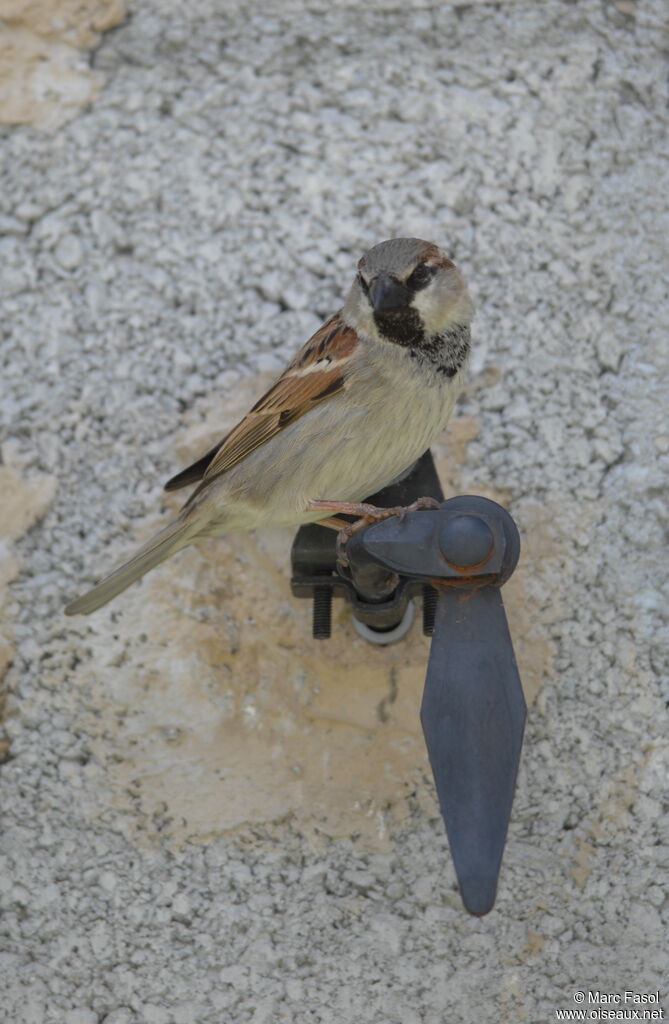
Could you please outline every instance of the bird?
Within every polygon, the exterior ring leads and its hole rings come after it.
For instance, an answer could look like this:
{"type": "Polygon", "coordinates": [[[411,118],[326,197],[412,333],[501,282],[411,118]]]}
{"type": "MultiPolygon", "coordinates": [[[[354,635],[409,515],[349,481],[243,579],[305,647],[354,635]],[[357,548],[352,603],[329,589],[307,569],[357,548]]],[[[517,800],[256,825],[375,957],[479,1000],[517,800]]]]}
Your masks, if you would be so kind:
{"type": "Polygon", "coordinates": [[[196,485],[178,515],[137,551],[133,557],[64,608],[67,615],[88,614],[98,609],[173,554],[200,539],[258,527],[319,522],[339,529],[345,522],[337,517],[350,511],[374,519],[373,507],[359,504],[367,496],[402,478],[445,427],[463,385],[470,351],[473,307],[463,275],[439,245],[417,238],[398,237],[375,244],[359,259],[356,276],[341,309],[328,319],[302,347],[282,373],[236,426],[203,456],[166,482],[166,491],[196,485]]]}

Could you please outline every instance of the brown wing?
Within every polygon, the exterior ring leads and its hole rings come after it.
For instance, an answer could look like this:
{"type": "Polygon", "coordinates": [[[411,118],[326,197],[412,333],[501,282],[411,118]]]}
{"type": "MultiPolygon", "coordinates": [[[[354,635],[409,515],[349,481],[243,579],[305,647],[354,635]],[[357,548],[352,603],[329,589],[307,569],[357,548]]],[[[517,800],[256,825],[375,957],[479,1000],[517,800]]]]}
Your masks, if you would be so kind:
{"type": "Polygon", "coordinates": [[[221,442],[195,463],[168,481],[164,489],[173,490],[201,479],[203,487],[216,477],[229,469],[321,401],[344,387],[347,365],[356,346],[356,333],[344,323],[337,314],[325,323],[305,344],[283,373],[243,419],[221,442]]]}
{"type": "Polygon", "coordinates": [[[164,487],[165,491],[171,491],[179,489],[201,480],[208,466],[220,448],[223,442],[219,442],[203,456],[194,463],[168,480],[164,487]]]}

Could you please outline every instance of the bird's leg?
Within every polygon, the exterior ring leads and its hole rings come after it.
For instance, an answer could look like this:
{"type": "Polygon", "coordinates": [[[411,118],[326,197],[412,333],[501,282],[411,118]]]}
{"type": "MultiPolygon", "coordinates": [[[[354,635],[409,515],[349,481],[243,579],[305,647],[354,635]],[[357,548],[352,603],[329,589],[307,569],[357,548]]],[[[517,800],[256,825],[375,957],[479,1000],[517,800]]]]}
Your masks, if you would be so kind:
{"type": "MultiPolygon", "coordinates": [[[[408,506],[398,506],[387,508],[378,507],[364,502],[354,502],[319,500],[313,500],[309,502],[307,507],[308,511],[320,511],[337,513],[341,515],[354,515],[368,523],[380,521],[395,515],[403,518],[406,513],[422,509],[435,509],[440,507],[440,502],[436,499],[429,497],[420,497],[408,506]]],[[[324,526],[337,523],[336,517],[331,517],[320,521],[324,526]]],[[[352,524],[346,524],[357,526],[357,522],[352,524]]]]}
{"type": "Polygon", "coordinates": [[[392,510],[379,508],[370,504],[362,502],[354,502],[319,500],[311,500],[307,507],[309,511],[329,511],[343,515],[353,515],[371,522],[385,518],[389,515],[395,514],[392,510]]]}
{"type": "MultiPolygon", "coordinates": [[[[440,507],[440,502],[436,499],[429,497],[422,497],[407,506],[399,506],[388,508],[383,508],[362,502],[351,502],[320,500],[311,500],[307,508],[311,511],[317,511],[321,510],[335,512],[341,515],[354,515],[359,517],[354,523],[344,523],[340,520],[341,525],[337,542],[338,558],[343,564],[347,564],[344,551],[347,540],[350,536],[371,523],[382,521],[395,515],[402,521],[406,513],[422,509],[435,509],[440,507]]],[[[336,528],[337,516],[320,521],[322,525],[327,525],[336,528]]]]}
{"type": "Polygon", "coordinates": [[[335,530],[340,531],[347,526],[350,525],[347,520],[333,516],[325,519],[318,520],[317,525],[324,526],[335,530]]]}

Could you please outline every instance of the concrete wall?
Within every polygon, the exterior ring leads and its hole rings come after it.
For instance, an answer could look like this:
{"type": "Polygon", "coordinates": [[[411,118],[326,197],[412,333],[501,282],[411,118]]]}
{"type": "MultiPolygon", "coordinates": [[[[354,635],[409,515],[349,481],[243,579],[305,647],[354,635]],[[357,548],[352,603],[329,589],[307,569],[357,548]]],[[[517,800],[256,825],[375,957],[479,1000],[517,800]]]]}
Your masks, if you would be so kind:
{"type": "Polygon", "coordinates": [[[638,2],[269,4],[250,12],[237,4],[140,1],[125,14],[121,3],[0,5],[1,122],[0,255],[1,274],[0,667],[6,690],[0,892],[6,911],[0,933],[0,974],[11,1024],[153,1024],[550,1021],[582,990],[655,992],[667,977],[666,932],[666,594],[667,344],[667,17],[660,0],[638,2]],[[289,530],[230,537],[189,550],[91,619],[66,620],[62,605],[144,539],[176,503],[162,494],[161,483],[230,427],[321,319],[340,304],[360,253],[375,240],[411,233],[442,243],[463,269],[478,307],[472,373],[453,422],[435,449],[447,493],[484,493],[508,504],[523,533],[522,563],[504,593],[530,709],[522,765],[496,910],[480,921],[462,911],[418,725],[418,708],[428,643],[416,628],[402,644],[382,651],[359,639],[340,605],[331,642],[311,641],[309,605],[289,596],[289,530]],[[76,77],[61,89],[57,66],[76,77]]]}

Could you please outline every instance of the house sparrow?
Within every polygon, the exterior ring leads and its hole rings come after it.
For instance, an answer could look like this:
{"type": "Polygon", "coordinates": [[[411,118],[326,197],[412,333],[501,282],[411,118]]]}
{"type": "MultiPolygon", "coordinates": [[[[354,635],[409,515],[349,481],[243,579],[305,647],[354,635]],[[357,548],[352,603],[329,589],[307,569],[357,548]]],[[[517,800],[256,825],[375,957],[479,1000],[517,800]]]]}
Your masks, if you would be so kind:
{"type": "Polygon", "coordinates": [[[395,238],[376,245],[359,260],[357,274],[344,305],[310,338],[277,380],[234,429],[199,460],[166,483],[166,491],[198,483],[177,518],[145,544],[134,557],[65,609],[67,614],[89,613],[99,608],[168,557],[200,538],[260,526],[324,521],[326,525],[340,525],[325,513],[356,510],[358,501],[404,475],[445,426],[460,391],[469,354],[472,305],[461,273],[438,246],[416,238],[395,238]]]}

